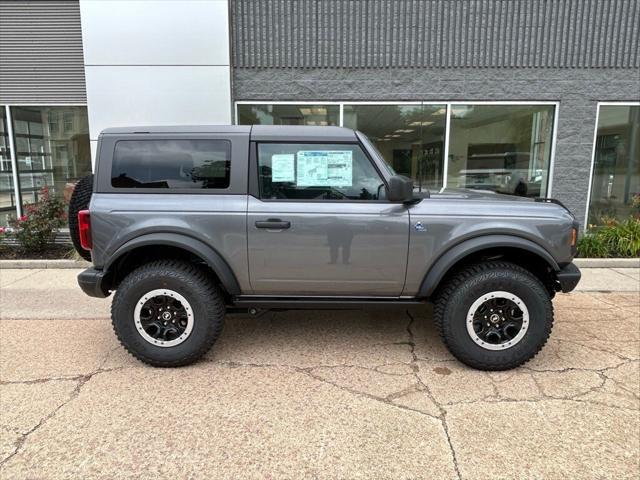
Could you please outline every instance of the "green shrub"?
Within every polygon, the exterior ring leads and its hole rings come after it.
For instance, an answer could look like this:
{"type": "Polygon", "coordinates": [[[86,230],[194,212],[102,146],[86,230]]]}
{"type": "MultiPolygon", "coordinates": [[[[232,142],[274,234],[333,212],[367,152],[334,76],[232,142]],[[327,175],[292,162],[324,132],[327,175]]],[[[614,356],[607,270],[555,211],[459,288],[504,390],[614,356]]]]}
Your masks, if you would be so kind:
{"type": "Polygon", "coordinates": [[[64,225],[66,217],[64,203],[58,198],[51,196],[47,187],[43,187],[40,193],[40,202],[36,204],[30,204],[25,207],[25,214],[19,218],[11,220],[9,223],[12,228],[11,235],[15,237],[23,251],[27,253],[32,252],[39,252],[45,249],[49,243],[53,240],[58,229],[64,225]]]}
{"type": "Polygon", "coordinates": [[[583,235],[578,242],[578,256],[599,258],[608,257],[640,257],[640,218],[630,217],[627,220],[619,221],[608,218],[605,225],[583,235]]]}

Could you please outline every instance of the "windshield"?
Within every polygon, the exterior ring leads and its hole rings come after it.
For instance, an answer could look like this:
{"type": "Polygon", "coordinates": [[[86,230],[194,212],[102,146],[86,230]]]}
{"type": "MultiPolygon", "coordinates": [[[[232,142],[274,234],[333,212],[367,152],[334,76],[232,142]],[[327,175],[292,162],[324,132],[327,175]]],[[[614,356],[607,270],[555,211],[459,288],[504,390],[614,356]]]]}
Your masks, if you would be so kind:
{"type": "Polygon", "coordinates": [[[383,164],[387,171],[391,176],[397,175],[394,169],[387,163],[382,155],[375,145],[370,141],[366,135],[359,131],[357,131],[358,136],[364,144],[366,148],[369,152],[373,152],[377,157],[379,161],[379,163],[383,164]]]}

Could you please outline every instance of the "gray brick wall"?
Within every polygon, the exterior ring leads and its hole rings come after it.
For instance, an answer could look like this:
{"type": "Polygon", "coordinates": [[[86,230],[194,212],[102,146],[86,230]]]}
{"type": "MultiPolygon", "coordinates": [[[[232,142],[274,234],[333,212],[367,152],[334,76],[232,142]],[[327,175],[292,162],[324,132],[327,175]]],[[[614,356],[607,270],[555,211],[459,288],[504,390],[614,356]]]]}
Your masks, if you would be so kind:
{"type": "Polygon", "coordinates": [[[564,201],[584,225],[597,103],[601,101],[640,101],[640,62],[639,49],[640,2],[636,0],[378,0],[364,1],[270,0],[258,1],[236,0],[232,2],[233,94],[235,100],[331,100],[400,100],[455,101],[478,100],[555,101],[560,102],[552,196],[564,201]],[[366,47],[380,43],[378,50],[366,47]]]}
{"type": "Polygon", "coordinates": [[[639,48],[640,8],[639,0],[231,0],[232,24],[233,64],[241,68],[405,68],[435,67],[439,68],[490,67],[512,68],[531,67],[568,68],[640,68],[639,48]]]}

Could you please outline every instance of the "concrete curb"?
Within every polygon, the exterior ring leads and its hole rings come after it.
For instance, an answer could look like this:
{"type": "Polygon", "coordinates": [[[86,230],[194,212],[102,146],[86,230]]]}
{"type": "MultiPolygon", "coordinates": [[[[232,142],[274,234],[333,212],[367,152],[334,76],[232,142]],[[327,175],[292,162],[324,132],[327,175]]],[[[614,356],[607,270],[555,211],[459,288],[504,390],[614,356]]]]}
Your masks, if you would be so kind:
{"type": "Polygon", "coordinates": [[[91,267],[91,263],[82,260],[61,259],[63,260],[0,260],[0,269],[79,269],[91,267]]]}
{"type": "Polygon", "coordinates": [[[580,268],[640,268],[640,258],[578,258],[574,260],[574,264],[580,268]]]}
{"type": "MultiPolygon", "coordinates": [[[[91,267],[91,263],[81,260],[70,260],[65,259],[61,260],[0,260],[0,269],[78,269],[91,267]]],[[[640,268],[640,258],[578,258],[573,261],[580,268],[640,268]]]]}

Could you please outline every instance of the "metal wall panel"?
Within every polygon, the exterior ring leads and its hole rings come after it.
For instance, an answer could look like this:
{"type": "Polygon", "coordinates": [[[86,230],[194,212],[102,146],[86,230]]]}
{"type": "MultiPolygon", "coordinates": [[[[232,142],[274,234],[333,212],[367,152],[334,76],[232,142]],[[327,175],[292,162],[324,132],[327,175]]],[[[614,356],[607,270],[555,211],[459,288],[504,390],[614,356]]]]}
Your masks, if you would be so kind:
{"type": "Polygon", "coordinates": [[[86,103],[86,94],[79,4],[77,0],[43,1],[30,1],[0,0],[0,104],[43,104],[86,103]]]}
{"type": "Polygon", "coordinates": [[[528,68],[640,68],[639,36],[640,28],[640,0],[232,0],[233,67],[238,68],[528,68]]]}

